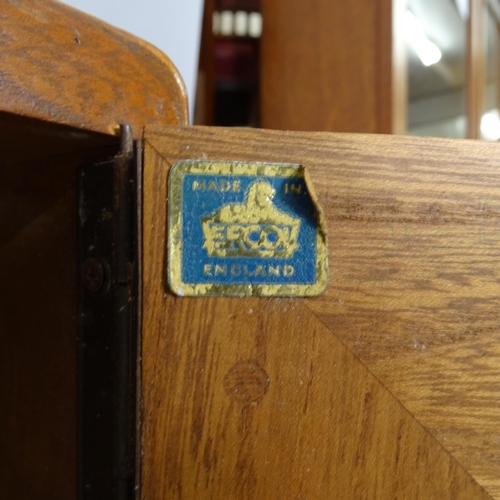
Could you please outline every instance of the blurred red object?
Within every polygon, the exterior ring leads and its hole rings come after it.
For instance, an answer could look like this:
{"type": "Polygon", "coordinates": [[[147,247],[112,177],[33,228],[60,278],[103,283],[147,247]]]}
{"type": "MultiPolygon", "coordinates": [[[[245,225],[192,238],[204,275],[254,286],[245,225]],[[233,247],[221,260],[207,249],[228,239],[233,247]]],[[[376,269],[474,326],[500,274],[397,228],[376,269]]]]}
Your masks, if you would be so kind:
{"type": "Polygon", "coordinates": [[[233,10],[260,11],[261,0],[218,0],[217,4],[217,8],[220,10],[224,9],[233,10]]]}
{"type": "Polygon", "coordinates": [[[232,39],[230,40],[217,40],[214,47],[215,67],[215,80],[218,82],[249,83],[257,80],[258,70],[258,53],[256,44],[251,40],[244,40],[232,39]]]}

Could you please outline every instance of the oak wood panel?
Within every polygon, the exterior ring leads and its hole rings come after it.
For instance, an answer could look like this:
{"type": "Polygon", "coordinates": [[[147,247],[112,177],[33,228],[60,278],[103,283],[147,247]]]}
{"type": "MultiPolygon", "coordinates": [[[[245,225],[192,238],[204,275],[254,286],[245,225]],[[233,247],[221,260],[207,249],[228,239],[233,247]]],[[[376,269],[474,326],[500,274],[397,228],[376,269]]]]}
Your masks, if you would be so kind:
{"type": "Polygon", "coordinates": [[[391,0],[392,6],[392,15],[390,19],[382,29],[391,32],[392,59],[390,63],[391,67],[392,81],[391,94],[391,106],[392,120],[391,133],[396,134],[406,134],[408,126],[408,111],[409,101],[408,97],[409,89],[408,52],[407,47],[404,18],[407,8],[407,0],[391,0]]]}
{"type": "Polygon", "coordinates": [[[2,148],[2,158],[0,169],[0,246],[11,239],[24,228],[48,209],[69,190],[74,188],[76,176],[74,170],[76,165],[102,161],[113,156],[119,150],[119,137],[106,135],[15,115],[0,112],[0,144],[2,148]]]}
{"type": "Polygon", "coordinates": [[[484,22],[487,3],[483,0],[469,0],[469,6],[470,14],[467,21],[467,86],[466,90],[467,120],[467,137],[473,139],[477,139],[481,137],[481,118],[485,110],[485,97],[487,53],[486,44],[486,27],[484,22]]]}
{"type": "Polygon", "coordinates": [[[76,497],[76,351],[76,250],[73,236],[76,232],[74,212],[76,203],[74,191],[67,191],[0,247],[0,343],[0,450],[0,488],[2,497],[30,500],[72,499],[76,497]]]}
{"type": "Polygon", "coordinates": [[[397,494],[411,498],[453,498],[459,494],[454,486],[470,474],[486,491],[459,489],[466,498],[499,497],[500,361],[498,300],[500,281],[497,259],[500,234],[499,145],[465,141],[382,136],[194,128],[147,127],[146,132],[144,247],[143,415],[143,498],[200,498],[235,492],[241,481],[255,486],[242,492],[248,498],[277,498],[281,486],[313,498],[332,491],[340,498],[393,498],[397,494]],[[330,275],[327,291],[315,299],[178,299],[171,296],[165,282],[165,186],[167,170],[177,160],[186,158],[300,163],[306,167],[327,221],[330,275]],[[255,360],[268,374],[270,381],[266,394],[254,405],[237,405],[228,395],[223,380],[239,360],[255,360]],[[365,415],[363,450],[372,457],[362,465],[353,458],[357,433],[346,423],[365,415]],[[391,408],[389,416],[404,424],[405,445],[397,448],[397,424],[387,427],[380,405],[391,408]],[[397,469],[395,455],[412,470],[413,478],[396,485],[389,480],[397,469]],[[312,449],[324,459],[314,464],[315,479],[309,484],[304,472],[312,449]],[[340,486],[342,474],[359,479],[360,490],[340,486]],[[451,476],[439,465],[443,449],[454,472],[451,476]],[[364,406],[361,395],[371,391],[375,406],[364,406]],[[335,434],[339,430],[350,445],[338,456],[341,439],[335,434]],[[299,384],[306,373],[312,388],[309,393],[299,384]],[[338,401],[338,380],[349,389],[338,401]],[[267,453],[280,458],[264,467],[267,453]],[[286,438],[277,430],[281,425],[287,429],[286,438]],[[305,462],[299,465],[298,452],[304,453],[305,462]],[[302,413],[306,399],[310,414],[302,413]],[[325,459],[333,456],[330,468],[325,459]]]}
{"type": "Polygon", "coordinates": [[[0,79],[0,144],[2,151],[0,166],[0,282],[0,449],[0,497],[21,499],[76,499],[76,310],[76,166],[107,159],[118,150],[117,123],[130,124],[136,137],[140,137],[144,123],[187,124],[186,91],[177,71],[167,57],[145,42],[61,3],[48,0],[0,0],[0,56],[3,64],[0,79]]]}
{"type": "Polygon", "coordinates": [[[0,56],[2,67],[0,91],[2,111],[109,134],[116,134],[116,125],[127,122],[139,137],[143,123],[188,124],[186,91],[179,74],[169,59],[157,49],[148,43],[64,4],[50,0],[0,0],[0,21],[2,28],[0,36],[0,56]]]}
{"type": "MultiPolygon", "coordinates": [[[[64,156],[83,154],[95,154],[101,150],[101,157],[107,153],[102,153],[103,148],[111,147],[115,151],[120,142],[120,138],[116,135],[104,134],[78,128],[13,114],[0,111],[0,132],[2,152],[2,170],[6,172],[18,168],[22,164],[27,165],[31,162],[35,162],[48,159],[60,158],[64,156]]],[[[0,188],[6,190],[4,182],[9,182],[10,178],[5,175],[0,188]]]]}
{"type": "Polygon", "coordinates": [[[197,88],[196,95],[195,110],[193,122],[195,124],[213,125],[214,121],[215,95],[215,53],[214,49],[215,45],[215,38],[213,32],[213,15],[216,10],[216,0],[205,0],[203,14],[199,56],[197,88]]]}
{"type": "Polygon", "coordinates": [[[76,494],[76,247],[76,165],[102,160],[116,154],[120,143],[117,137],[101,134],[0,112],[0,129],[2,152],[0,167],[0,257],[2,264],[0,271],[0,372],[0,490],[6,498],[32,499],[75,498],[76,494]]]}
{"type": "Polygon", "coordinates": [[[404,91],[398,90],[398,86],[404,86],[404,80],[400,79],[399,59],[393,62],[392,0],[359,0],[352,2],[317,0],[306,2],[299,0],[262,0],[262,10],[264,25],[261,43],[261,124],[264,128],[298,130],[379,133],[400,132],[405,129],[404,114],[398,115],[406,106],[404,91]]]}

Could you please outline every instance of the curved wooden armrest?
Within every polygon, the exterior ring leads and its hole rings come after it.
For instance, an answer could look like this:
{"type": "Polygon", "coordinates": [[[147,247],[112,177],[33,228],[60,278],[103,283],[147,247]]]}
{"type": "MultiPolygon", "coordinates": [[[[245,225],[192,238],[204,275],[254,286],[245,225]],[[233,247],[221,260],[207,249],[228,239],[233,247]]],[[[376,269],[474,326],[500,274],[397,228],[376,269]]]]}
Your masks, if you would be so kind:
{"type": "Polygon", "coordinates": [[[129,34],[68,6],[51,0],[0,0],[0,17],[2,27],[0,49],[1,70],[0,75],[0,111],[114,135],[118,123],[129,123],[137,136],[141,134],[142,126],[148,123],[186,125],[188,120],[186,90],[177,69],[163,53],[151,45],[129,34]]]}

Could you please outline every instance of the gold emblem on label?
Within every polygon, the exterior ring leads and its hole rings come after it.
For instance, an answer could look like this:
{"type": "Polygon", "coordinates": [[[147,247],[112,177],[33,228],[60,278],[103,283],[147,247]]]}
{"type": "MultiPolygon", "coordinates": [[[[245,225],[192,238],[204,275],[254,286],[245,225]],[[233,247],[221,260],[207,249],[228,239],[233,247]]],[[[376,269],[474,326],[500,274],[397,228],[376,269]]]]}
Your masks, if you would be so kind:
{"type": "Polygon", "coordinates": [[[202,224],[205,241],[203,246],[207,249],[209,256],[220,257],[234,256],[279,257],[291,257],[299,246],[297,239],[300,226],[300,219],[291,216],[279,210],[273,205],[272,200],[275,194],[275,190],[268,182],[260,181],[251,185],[248,190],[243,204],[228,204],[219,209],[212,216],[202,218],[202,224]]]}

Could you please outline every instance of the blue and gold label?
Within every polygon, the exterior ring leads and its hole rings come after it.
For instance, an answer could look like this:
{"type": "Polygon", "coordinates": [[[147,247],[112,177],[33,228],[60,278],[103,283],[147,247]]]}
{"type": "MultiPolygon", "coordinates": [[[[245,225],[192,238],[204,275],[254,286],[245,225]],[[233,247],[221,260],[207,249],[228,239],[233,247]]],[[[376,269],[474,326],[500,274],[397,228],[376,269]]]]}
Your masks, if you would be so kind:
{"type": "Polygon", "coordinates": [[[308,189],[303,168],[297,165],[230,163],[185,160],[172,166],[169,177],[169,222],[168,235],[169,254],[168,277],[171,290],[178,295],[224,295],[299,296],[320,294],[326,286],[327,266],[325,233],[321,225],[321,216],[308,189]]]}

